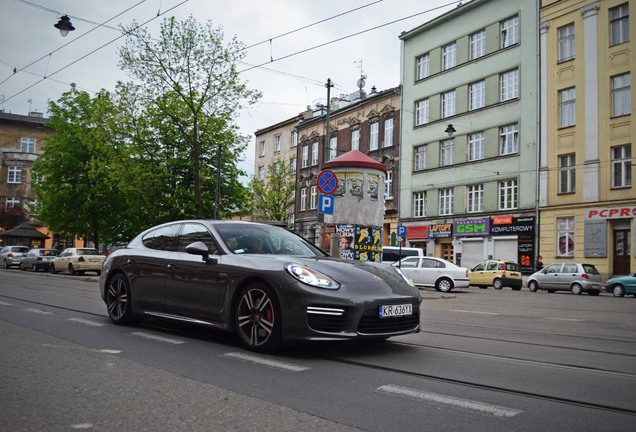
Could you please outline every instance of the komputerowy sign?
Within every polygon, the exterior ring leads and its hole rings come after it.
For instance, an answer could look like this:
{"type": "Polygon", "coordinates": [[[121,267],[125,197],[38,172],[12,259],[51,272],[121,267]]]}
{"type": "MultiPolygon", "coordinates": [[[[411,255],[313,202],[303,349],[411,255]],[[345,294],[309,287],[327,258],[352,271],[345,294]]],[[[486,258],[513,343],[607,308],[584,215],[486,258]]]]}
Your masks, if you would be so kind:
{"type": "Polygon", "coordinates": [[[485,218],[483,219],[473,220],[469,220],[454,222],[453,227],[453,235],[456,237],[485,236],[490,235],[490,218],[485,218]]]}
{"type": "MultiPolygon", "coordinates": [[[[514,217],[509,220],[505,220],[505,223],[498,223],[494,222],[491,228],[491,235],[520,235],[525,234],[534,235],[535,219],[532,215],[531,217],[514,217]]],[[[503,218],[500,222],[504,222],[503,218]]]]}

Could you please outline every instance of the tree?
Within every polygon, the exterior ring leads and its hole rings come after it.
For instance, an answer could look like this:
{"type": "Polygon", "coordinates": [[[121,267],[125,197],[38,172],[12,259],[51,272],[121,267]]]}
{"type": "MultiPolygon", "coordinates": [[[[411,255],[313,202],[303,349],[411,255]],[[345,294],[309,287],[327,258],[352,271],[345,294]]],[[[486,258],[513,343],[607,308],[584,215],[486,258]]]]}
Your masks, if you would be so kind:
{"type": "MultiPolygon", "coordinates": [[[[232,198],[225,202],[225,213],[229,211],[227,204],[240,207],[246,205],[246,193],[235,179],[242,173],[235,168],[238,156],[247,144],[247,137],[240,136],[232,123],[235,119],[242,104],[253,104],[260,97],[260,93],[249,89],[239,80],[236,63],[244,57],[243,45],[233,38],[227,46],[223,46],[223,33],[220,27],[215,29],[210,21],[201,27],[191,15],[187,20],[178,23],[174,17],[165,19],[162,24],[158,40],[152,38],[146,29],[135,24],[125,29],[127,36],[126,44],[120,49],[120,67],[142,83],[140,95],[146,105],[152,105],[162,117],[159,127],[173,139],[172,146],[174,150],[170,168],[181,175],[175,185],[175,197],[186,207],[192,202],[195,217],[202,218],[209,214],[206,197],[212,190],[216,202],[215,217],[219,217],[222,198],[232,198]]],[[[184,208],[184,213],[190,212],[184,208]]]]}
{"type": "Polygon", "coordinates": [[[49,108],[51,114],[48,126],[56,132],[45,139],[41,156],[34,166],[34,186],[38,202],[33,215],[39,220],[49,225],[53,231],[84,238],[91,234],[97,248],[100,244],[100,237],[104,236],[110,239],[117,238],[121,231],[118,222],[126,211],[125,203],[117,189],[104,174],[110,163],[111,145],[104,120],[112,114],[112,105],[107,95],[93,98],[86,92],[78,90],[75,85],[71,85],[71,89],[56,102],[51,102],[49,108]]]}
{"type": "Polygon", "coordinates": [[[254,200],[254,209],[256,213],[260,213],[266,220],[281,221],[287,221],[290,207],[294,205],[295,199],[295,183],[294,172],[288,161],[278,161],[267,166],[267,175],[264,180],[252,179],[251,184],[252,192],[254,200]]]}
{"type": "Polygon", "coordinates": [[[0,228],[7,230],[11,229],[29,220],[29,216],[22,206],[17,205],[12,207],[7,207],[3,205],[0,205],[0,228]]]}

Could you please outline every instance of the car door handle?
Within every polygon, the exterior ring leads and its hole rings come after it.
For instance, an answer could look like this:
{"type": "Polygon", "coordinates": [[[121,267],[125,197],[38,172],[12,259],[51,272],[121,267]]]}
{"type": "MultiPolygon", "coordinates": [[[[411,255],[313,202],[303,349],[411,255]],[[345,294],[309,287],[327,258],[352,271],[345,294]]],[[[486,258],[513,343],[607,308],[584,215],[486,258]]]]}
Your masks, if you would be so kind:
{"type": "Polygon", "coordinates": [[[177,266],[173,264],[168,264],[167,267],[168,271],[173,271],[177,270],[177,266]]]}
{"type": "Polygon", "coordinates": [[[133,265],[137,262],[133,259],[128,259],[127,262],[128,265],[133,265]]]}

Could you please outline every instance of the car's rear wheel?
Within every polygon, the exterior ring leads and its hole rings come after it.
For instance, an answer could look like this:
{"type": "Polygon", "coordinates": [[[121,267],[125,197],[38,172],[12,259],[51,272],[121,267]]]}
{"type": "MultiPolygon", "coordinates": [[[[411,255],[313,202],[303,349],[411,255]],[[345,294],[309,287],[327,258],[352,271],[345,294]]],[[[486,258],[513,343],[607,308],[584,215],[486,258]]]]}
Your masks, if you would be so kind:
{"type": "Polygon", "coordinates": [[[528,289],[532,292],[537,292],[538,290],[538,285],[536,281],[530,281],[528,284],[528,289]]]}
{"type": "Polygon", "coordinates": [[[132,324],[136,321],[133,316],[130,291],[130,287],[126,278],[123,274],[115,274],[108,282],[106,293],[106,304],[108,313],[110,318],[115,324],[124,325],[132,324]]]}
{"type": "Polygon", "coordinates": [[[614,297],[623,297],[625,294],[625,289],[622,285],[618,284],[615,284],[612,288],[612,293],[614,297]]]}
{"type": "Polygon", "coordinates": [[[3,267],[5,268],[3,269],[9,269],[10,265],[9,267],[7,260],[5,259],[3,267]]]}
{"type": "Polygon", "coordinates": [[[571,287],[571,290],[572,294],[577,295],[581,295],[583,291],[581,285],[577,284],[573,284],[571,287]]]}
{"type": "Polygon", "coordinates": [[[454,286],[452,280],[451,280],[447,278],[440,278],[436,283],[436,290],[443,292],[450,292],[453,288],[454,286]]]}
{"type": "Polygon", "coordinates": [[[36,264],[33,264],[32,269],[33,272],[37,272],[38,271],[37,266],[36,264]]]}
{"type": "Polygon", "coordinates": [[[49,266],[49,272],[52,274],[56,274],[57,272],[54,264],[52,262],[49,266]]]}
{"type": "Polygon", "coordinates": [[[263,284],[255,283],[245,287],[240,291],[235,311],[235,328],[243,345],[251,350],[261,352],[271,352],[280,348],[282,344],[282,316],[276,296],[272,289],[263,284]]]}
{"type": "Polygon", "coordinates": [[[503,282],[501,281],[502,280],[498,278],[493,281],[493,287],[497,290],[501,290],[503,287],[503,282]]]}

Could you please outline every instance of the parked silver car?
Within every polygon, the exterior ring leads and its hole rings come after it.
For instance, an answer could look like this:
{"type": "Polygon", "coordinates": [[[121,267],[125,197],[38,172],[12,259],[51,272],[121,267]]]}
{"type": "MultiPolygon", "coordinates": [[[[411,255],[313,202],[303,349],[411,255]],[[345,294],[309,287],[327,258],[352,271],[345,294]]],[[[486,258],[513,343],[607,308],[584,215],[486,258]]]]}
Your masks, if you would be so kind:
{"type": "Polygon", "coordinates": [[[27,254],[23,256],[19,266],[20,270],[30,270],[34,271],[43,270],[49,270],[50,262],[59,255],[59,251],[57,249],[39,248],[35,248],[30,250],[27,254]]]}
{"type": "Polygon", "coordinates": [[[22,256],[29,252],[29,247],[25,246],[4,246],[0,251],[0,264],[3,268],[7,269],[13,266],[19,266],[22,256]]]}
{"type": "Polygon", "coordinates": [[[602,288],[600,274],[594,265],[583,263],[554,263],[531,275],[528,279],[527,284],[530,291],[535,292],[541,289],[551,293],[559,290],[566,291],[570,291],[574,294],[579,295],[583,292],[593,295],[599,295],[602,288]]]}
{"type": "Polygon", "coordinates": [[[403,259],[398,263],[392,264],[396,267],[400,266],[403,273],[411,279],[416,286],[425,286],[434,287],[437,291],[448,292],[455,288],[467,288],[469,285],[468,272],[467,268],[457,266],[453,263],[437,257],[408,257],[403,259]]]}

